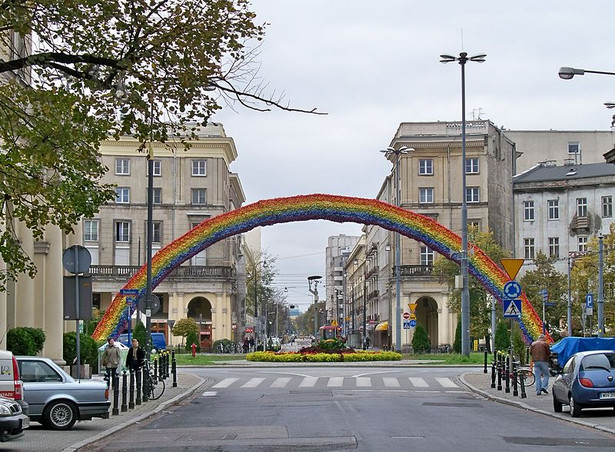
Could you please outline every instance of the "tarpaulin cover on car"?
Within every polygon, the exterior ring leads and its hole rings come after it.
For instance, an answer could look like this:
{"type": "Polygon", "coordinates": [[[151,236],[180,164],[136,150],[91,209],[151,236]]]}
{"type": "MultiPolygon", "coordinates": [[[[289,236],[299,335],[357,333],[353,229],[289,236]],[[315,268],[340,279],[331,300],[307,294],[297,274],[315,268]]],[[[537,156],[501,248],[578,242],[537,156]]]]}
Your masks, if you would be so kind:
{"type": "Polygon", "coordinates": [[[551,346],[551,351],[558,353],[559,366],[563,368],[566,363],[571,356],[580,351],[601,350],[615,350],[615,338],[578,337],[566,337],[551,346]]]}

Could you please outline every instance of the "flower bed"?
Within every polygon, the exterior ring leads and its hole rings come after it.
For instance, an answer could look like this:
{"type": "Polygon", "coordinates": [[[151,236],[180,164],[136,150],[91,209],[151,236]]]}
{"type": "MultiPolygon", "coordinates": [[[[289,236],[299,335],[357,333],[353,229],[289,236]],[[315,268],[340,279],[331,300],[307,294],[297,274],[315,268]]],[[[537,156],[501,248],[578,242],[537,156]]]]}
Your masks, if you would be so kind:
{"type": "Polygon", "coordinates": [[[373,361],[399,361],[402,357],[401,353],[386,351],[365,351],[361,350],[353,351],[329,352],[313,353],[291,352],[257,352],[249,353],[246,357],[247,361],[268,362],[350,362],[373,361]]]}

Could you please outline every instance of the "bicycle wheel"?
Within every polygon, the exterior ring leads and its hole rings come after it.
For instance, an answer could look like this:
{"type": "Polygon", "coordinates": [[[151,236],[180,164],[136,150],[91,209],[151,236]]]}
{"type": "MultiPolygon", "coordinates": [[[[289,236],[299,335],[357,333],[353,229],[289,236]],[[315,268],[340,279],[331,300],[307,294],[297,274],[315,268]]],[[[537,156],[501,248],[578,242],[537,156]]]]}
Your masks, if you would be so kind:
{"type": "Polygon", "coordinates": [[[150,382],[150,399],[155,400],[156,400],[161,397],[165,390],[165,385],[164,380],[160,380],[156,383],[153,378],[152,378],[150,382]]]}
{"type": "Polygon", "coordinates": [[[533,372],[529,369],[520,369],[519,373],[524,375],[524,384],[526,387],[531,386],[535,383],[535,377],[533,372]]]}

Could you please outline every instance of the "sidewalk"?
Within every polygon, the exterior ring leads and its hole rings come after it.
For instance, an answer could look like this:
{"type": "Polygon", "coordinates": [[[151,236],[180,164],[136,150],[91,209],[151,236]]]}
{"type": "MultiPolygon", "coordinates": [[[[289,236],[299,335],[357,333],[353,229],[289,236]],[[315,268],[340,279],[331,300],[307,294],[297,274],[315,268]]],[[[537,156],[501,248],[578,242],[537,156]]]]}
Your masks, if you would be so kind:
{"type": "MultiPolygon", "coordinates": [[[[166,388],[164,394],[157,400],[150,400],[121,413],[121,393],[119,403],[120,414],[116,415],[109,415],[109,419],[102,419],[96,418],[89,421],[78,422],[72,429],[65,431],[51,431],[45,429],[37,423],[33,422],[22,438],[4,444],[9,446],[11,451],[19,451],[72,452],[80,450],[86,450],[88,445],[118,431],[141,421],[194,394],[209,381],[189,373],[178,369],[177,378],[177,387],[173,387],[172,375],[165,380],[166,388]]],[[[110,410],[112,414],[113,399],[110,410]]],[[[93,379],[99,379],[97,375],[93,379]]]]}
{"type": "MultiPolygon", "coordinates": [[[[491,369],[489,368],[487,373],[479,372],[467,373],[460,377],[462,383],[474,392],[497,402],[516,406],[520,408],[550,416],[603,431],[615,434],[615,414],[612,409],[594,409],[584,410],[581,418],[573,418],[568,411],[568,407],[564,406],[562,413],[555,413],[553,409],[553,400],[549,390],[549,395],[536,396],[534,385],[526,389],[526,398],[521,398],[521,390],[518,386],[518,395],[514,397],[514,391],[511,380],[509,394],[505,390],[505,382],[502,380],[502,389],[497,391],[497,375],[495,383],[496,387],[491,389],[491,369]]],[[[553,377],[549,382],[552,383],[553,377]]]]}

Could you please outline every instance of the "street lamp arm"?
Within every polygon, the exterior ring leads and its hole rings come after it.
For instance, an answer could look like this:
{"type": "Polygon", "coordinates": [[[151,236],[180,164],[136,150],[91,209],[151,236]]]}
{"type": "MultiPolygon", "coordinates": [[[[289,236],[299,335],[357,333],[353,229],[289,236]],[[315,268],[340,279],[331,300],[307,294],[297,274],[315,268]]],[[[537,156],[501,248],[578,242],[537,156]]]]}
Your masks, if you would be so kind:
{"type": "Polygon", "coordinates": [[[572,79],[576,75],[584,75],[585,73],[589,73],[607,75],[615,75],[615,72],[602,71],[598,71],[583,69],[568,67],[561,67],[558,73],[559,77],[566,80],[572,79]]]}

